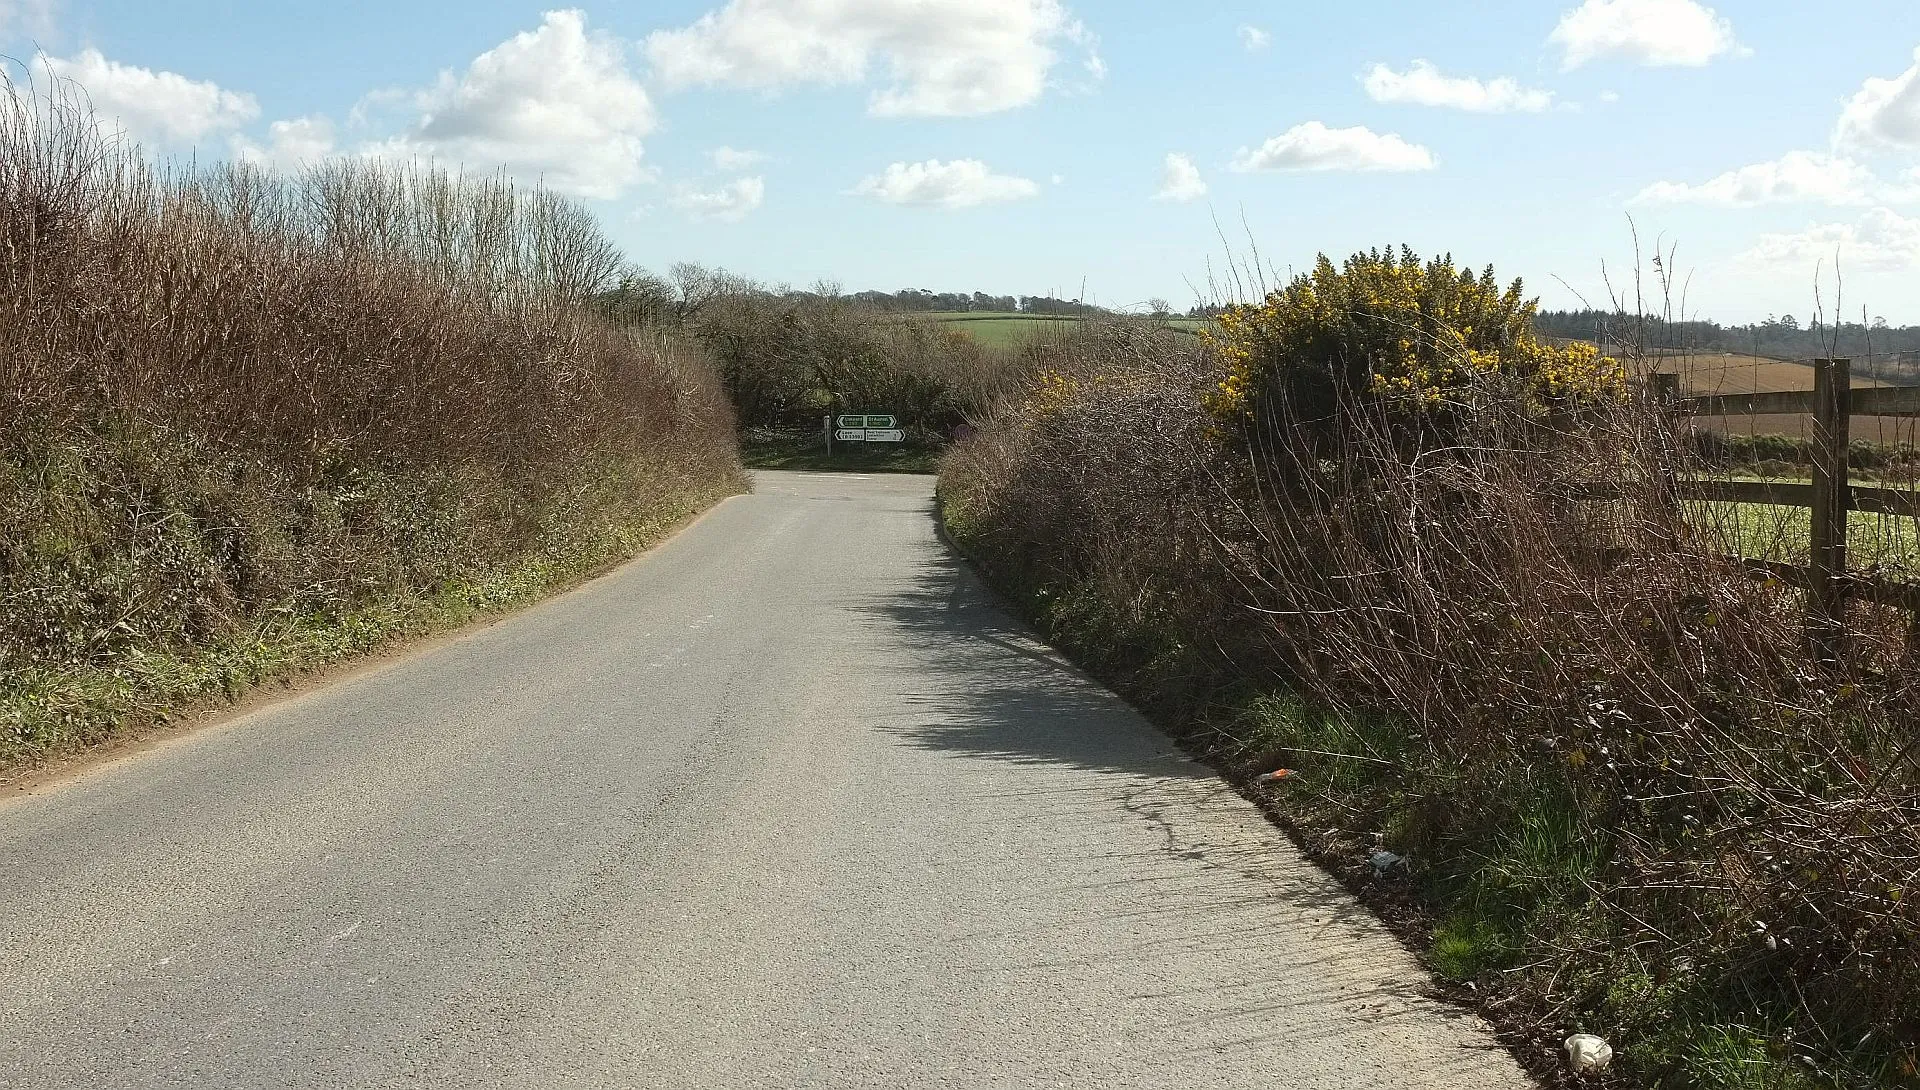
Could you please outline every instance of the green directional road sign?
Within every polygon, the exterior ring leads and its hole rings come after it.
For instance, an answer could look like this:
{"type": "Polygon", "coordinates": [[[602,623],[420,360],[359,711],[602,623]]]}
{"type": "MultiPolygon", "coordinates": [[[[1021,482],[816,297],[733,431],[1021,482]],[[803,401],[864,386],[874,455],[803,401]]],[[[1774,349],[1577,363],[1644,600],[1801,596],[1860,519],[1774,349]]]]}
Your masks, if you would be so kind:
{"type": "Polygon", "coordinates": [[[837,417],[837,427],[841,429],[893,429],[897,427],[895,415],[848,414],[837,417]]]}

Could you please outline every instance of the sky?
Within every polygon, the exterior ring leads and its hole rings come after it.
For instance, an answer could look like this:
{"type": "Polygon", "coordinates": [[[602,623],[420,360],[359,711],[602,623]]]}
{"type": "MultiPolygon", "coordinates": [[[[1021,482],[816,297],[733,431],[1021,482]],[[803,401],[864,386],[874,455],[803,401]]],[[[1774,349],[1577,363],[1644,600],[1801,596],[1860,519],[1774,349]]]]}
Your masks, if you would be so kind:
{"type": "Polygon", "coordinates": [[[1499,0],[1314,4],[1258,0],[601,0],[570,8],[506,0],[274,0],[0,0],[0,51],[83,86],[97,109],[156,157],[243,158],[291,171],[332,156],[380,156],[537,181],[587,202],[635,263],[654,270],[692,260],[780,285],[1058,295],[1118,307],[1230,300],[1260,286],[1225,272],[1256,257],[1268,283],[1327,255],[1402,244],[1523,279],[1546,306],[1635,304],[1636,268],[1646,306],[1731,322],[1840,313],[1920,325],[1920,4],[1912,0],[1723,0],[1499,0]],[[1663,296],[1651,257],[1665,253],[1676,288],[1663,296]]]}

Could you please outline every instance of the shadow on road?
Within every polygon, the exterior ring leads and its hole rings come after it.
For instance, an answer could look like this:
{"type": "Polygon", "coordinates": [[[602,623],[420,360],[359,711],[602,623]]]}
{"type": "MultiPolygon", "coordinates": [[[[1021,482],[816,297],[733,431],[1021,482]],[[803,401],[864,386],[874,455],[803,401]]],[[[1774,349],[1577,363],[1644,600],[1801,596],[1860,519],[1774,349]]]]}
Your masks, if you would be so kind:
{"type": "Polygon", "coordinates": [[[904,629],[915,654],[912,689],[901,693],[900,703],[914,712],[906,724],[889,728],[909,743],[929,749],[957,751],[1009,761],[1176,777],[1209,777],[1211,771],[1182,757],[1175,742],[1145,723],[1130,706],[1050,650],[1026,626],[1010,615],[949,546],[935,539],[924,546],[910,589],[859,600],[852,608],[904,629]]]}
{"type": "Polygon", "coordinates": [[[1117,810],[1152,831],[1106,856],[1062,856],[1047,888],[1028,891],[1055,897],[1110,898],[1100,916],[1113,939],[1095,949],[1055,949],[1051,935],[1086,928],[1086,918],[1069,914],[1041,929],[985,911],[974,930],[950,936],[956,943],[1024,943],[1036,952],[1026,971],[1073,978],[1178,981],[1182,966],[1226,960],[1227,967],[1203,983],[1137,988],[1120,1001],[1152,1005],[1165,1040],[1188,1042],[1195,1057],[1285,1051],[1294,1085],[1525,1086],[1524,1081],[1473,1013],[1433,999],[1430,980],[1362,904],[1325,873],[1282,844],[1282,836],[1231,796],[1235,792],[1117,697],[1055,654],[1007,610],[949,545],[931,538],[913,549],[910,579],[885,579],[889,591],[855,598],[847,607],[891,631],[882,642],[901,681],[876,729],[920,750],[1012,763],[1043,773],[1019,778],[1002,818],[1023,829],[1117,810]],[[1389,1068],[1390,1058],[1412,1041],[1423,1042],[1418,1078],[1389,1068]],[[1084,790],[1046,769],[1084,771],[1084,790]]]}

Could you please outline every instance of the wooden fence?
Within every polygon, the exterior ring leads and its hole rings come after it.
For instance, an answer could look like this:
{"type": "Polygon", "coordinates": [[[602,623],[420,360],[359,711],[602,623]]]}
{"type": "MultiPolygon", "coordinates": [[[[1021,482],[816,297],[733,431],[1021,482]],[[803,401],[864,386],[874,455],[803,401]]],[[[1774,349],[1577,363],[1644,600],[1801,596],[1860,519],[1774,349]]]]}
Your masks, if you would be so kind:
{"type": "Polygon", "coordinates": [[[1799,391],[1680,397],[1677,374],[1652,374],[1652,394],[1678,417],[1807,414],[1813,420],[1812,483],[1703,479],[1670,481],[1669,486],[1676,499],[1742,502],[1808,508],[1811,512],[1809,563],[1803,566],[1746,559],[1754,574],[1798,584],[1808,592],[1809,634],[1827,655],[1838,655],[1846,604],[1856,598],[1915,612],[1916,633],[1920,635],[1920,585],[1850,572],[1847,555],[1848,512],[1862,510],[1920,518],[1920,491],[1852,485],[1849,478],[1849,423],[1852,416],[1920,417],[1920,387],[1852,387],[1850,359],[1814,360],[1815,388],[1810,392],[1799,391]]]}

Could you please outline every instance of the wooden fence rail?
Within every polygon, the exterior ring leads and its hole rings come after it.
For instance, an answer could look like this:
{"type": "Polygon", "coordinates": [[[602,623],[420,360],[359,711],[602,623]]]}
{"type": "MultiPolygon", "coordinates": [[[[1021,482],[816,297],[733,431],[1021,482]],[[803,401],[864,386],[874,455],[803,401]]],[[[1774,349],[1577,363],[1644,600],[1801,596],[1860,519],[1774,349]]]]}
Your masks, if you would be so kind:
{"type": "MultiPolygon", "coordinates": [[[[1809,562],[1804,566],[1746,559],[1747,567],[1759,577],[1784,579],[1808,590],[1808,633],[1823,656],[1839,657],[1847,602],[1857,598],[1916,612],[1915,631],[1920,635],[1920,585],[1850,573],[1847,560],[1848,512],[1860,510],[1920,518],[1920,492],[1905,489],[1854,486],[1849,479],[1848,453],[1850,416],[1920,417],[1920,387],[1851,387],[1851,361],[1847,359],[1814,360],[1815,390],[1680,397],[1677,374],[1653,374],[1652,394],[1677,417],[1792,414],[1809,414],[1813,420],[1812,483],[1723,480],[1670,480],[1667,485],[1677,499],[1741,502],[1808,508],[1811,512],[1809,562]]],[[[1597,497],[1618,491],[1603,482],[1587,494],[1597,497]]]]}
{"type": "MultiPolygon", "coordinates": [[[[1814,392],[1800,391],[1723,394],[1673,399],[1673,409],[1685,415],[1773,415],[1810,413],[1814,411],[1814,392]]],[[[1848,390],[1848,413],[1858,416],[1909,417],[1920,416],[1920,387],[1864,387],[1848,390]]],[[[1815,361],[1816,368],[1825,363],[1849,365],[1851,361],[1843,360],[1815,361]]]]}

